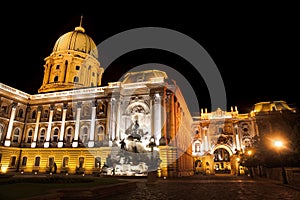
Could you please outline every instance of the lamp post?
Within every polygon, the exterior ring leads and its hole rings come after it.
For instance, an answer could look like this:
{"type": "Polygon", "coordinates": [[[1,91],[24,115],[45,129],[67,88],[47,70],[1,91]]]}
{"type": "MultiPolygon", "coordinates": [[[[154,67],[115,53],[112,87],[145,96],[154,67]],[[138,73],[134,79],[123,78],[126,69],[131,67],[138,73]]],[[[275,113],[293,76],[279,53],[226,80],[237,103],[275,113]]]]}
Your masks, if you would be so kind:
{"type": "Polygon", "coordinates": [[[283,146],[283,142],[279,140],[276,140],[274,143],[275,146],[278,150],[280,161],[281,166],[281,170],[282,180],[283,184],[288,184],[288,183],[285,170],[282,158],[282,154],[281,151],[283,146]]]}
{"type": "Polygon", "coordinates": [[[151,137],[150,139],[149,146],[151,150],[151,154],[150,169],[149,169],[150,171],[148,173],[148,182],[153,182],[155,178],[156,175],[155,170],[154,170],[156,166],[155,166],[153,162],[154,162],[153,150],[155,146],[156,146],[154,137],[151,137]]]}
{"type": "Polygon", "coordinates": [[[238,176],[240,176],[240,158],[239,157],[235,160],[237,160],[238,168],[237,173],[238,171],[238,176]]]}
{"type": "Polygon", "coordinates": [[[250,177],[253,177],[253,163],[251,159],[252,153],[252,151],[250,150],[248,150],[247,153],[249,157],[250,163],[249,161],[250,169],[250,177]]]}

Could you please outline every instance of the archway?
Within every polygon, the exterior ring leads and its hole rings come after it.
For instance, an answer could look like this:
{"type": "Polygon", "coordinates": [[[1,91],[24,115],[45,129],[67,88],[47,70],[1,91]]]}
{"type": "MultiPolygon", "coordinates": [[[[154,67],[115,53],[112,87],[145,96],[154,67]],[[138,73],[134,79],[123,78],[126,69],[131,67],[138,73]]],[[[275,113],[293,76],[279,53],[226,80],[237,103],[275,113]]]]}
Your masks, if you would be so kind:
{"type": "Polygon", "coordinates": [[[225,148],[221,147],[214,150],[216,151],[213,152],[214,158],[214,165],[215,173],[218,174],[230,174],[231,170],[230,157],[230,152],[225,148]]]}

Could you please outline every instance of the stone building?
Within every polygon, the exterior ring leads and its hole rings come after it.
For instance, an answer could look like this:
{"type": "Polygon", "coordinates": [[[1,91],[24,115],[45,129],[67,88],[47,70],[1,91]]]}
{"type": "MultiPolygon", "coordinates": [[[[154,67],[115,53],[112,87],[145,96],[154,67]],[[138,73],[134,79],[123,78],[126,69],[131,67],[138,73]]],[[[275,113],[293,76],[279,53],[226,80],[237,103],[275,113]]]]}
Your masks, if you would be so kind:
{"type": "Polygon", "coordinates": [[[36,94],[29,94],[1,83],[0,84],[0,159],[2,172],[43,173],[83,173],[87,174],[98,173],[103,166],[107,166],[117,174],[124,175],[145,175],[150,170],[157,170],[161,176],[185,176],[193,174],[193,160],[191,154],[190,140],[192,131],[191,126],[193,120],[178,86],[171,81],[170,85],[166,72],[156,70],[151,70],[127,73],[120,82],[112,82],[105,86],[101,86],[101,78],[104,71],[98,59],[98,52],[96,44],[86,33],[84,28],[80,25],[74,30],[64,34],[58,38],[50,55],[45,58],[43,83],[36,94]]]}
{"type": "MultiPolygon", "coordinates": [[[[296,141],[299,136],[299,116],[295,108],[291,107],[284,101],[268,101],[266,102],[260,102],[255,104],[249,113],[239,113],[237,107],[231,107],[231,111],[224,111],[218,108],[216,111],[208,113],[206,109],[201,109],[201,116],[194,117],[193,128],[193,133],[192,154],[194,158],[194,165],[196,173],[200,173],[204,174],[211,173],[229,173],[235,175],[244,173],[244,168],[240,165],[241,159],[241,154],[245,154],[249,150],[253,149],[253,145],[259,139],[263,141],[261,144],[265,149],[269,148],[271,152],[275,150],[271,143],[275,140],[285,140],[286,146],[292,146],[290,139],[296,141]]],[[[293,144],[297,147],[298,142],[293,144]]]]}

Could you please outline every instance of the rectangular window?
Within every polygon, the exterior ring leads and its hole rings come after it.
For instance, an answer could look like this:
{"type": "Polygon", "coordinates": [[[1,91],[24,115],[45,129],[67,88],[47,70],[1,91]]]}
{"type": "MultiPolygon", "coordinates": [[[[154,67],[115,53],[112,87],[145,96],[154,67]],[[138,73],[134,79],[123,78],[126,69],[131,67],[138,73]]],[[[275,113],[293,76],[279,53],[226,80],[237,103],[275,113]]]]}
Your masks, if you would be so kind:
{"type": "Polygon", "coordinates": [[[22,167],[26,166],[27,162],[27,157],[23,157],[21,166],[24,166],[22,167]]]}
{"type": "Polygon", "coordinates": [[[54,165],[54,157],[49,157],[48,166],[51,167],[54,165]]]}
{"type": "Polygon", "coordinates": [[[13,167],[16,165],[16,156],[12,156],[10,162],[10,166],[13,167]]]}
{"type": "Polygon", "coordinates": [[[68,157],[64,157],[63,160],[63,167],[68,167],[69,158],[68,157]]]}
{"type": "Polygon", "coordinates": [[[2,159],[2,154],[0,154],[0,164],[2,159]]]}
{"type": "Polygon", "coordinates": [[[100,157],[96,157],[95,160],[95,168],[100,168],[101,166],[101,158],[100,157]]]}
{"type": "Polygon", "coordinates": [[[40,163],[40,157],[36,157],[35,160],[34,166],[37,167],[39,167],[40,163]]]}
{"type": "Polygon", "coordinates": [[[79,168],[83,168],[84,162],[84,157],[79,157],[79,168]]]}

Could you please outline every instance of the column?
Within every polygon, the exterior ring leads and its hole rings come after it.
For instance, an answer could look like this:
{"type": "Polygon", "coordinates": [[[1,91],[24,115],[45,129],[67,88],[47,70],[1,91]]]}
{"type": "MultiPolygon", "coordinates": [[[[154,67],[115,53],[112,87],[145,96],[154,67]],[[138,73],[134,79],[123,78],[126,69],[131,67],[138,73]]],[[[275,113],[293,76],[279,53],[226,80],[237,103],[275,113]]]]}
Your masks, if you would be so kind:
{"type": "Polygon", "coordinates": [[[67,105],[64,105],[63,109],[62,118],[61,129],[59,137],[58,147],[63,147],[64,134],[65,128],[65,122],[67,110],[67,105]]]}
{"type": "Polygon", "coordinates": [[[36,147],[37,137],[38,137],[39,125],[41,114],[42,107],[39,107],[38,109],[36,121],[34,133],[33,140],[31,144],[31,147],[34,148],[36,147]]]}
{"type": "Polygon", "coordinates": [[[121,121],[121,104],[120,106],[121,102],[121,100],[120,97],[117,103],[116,114],[116,130],[115,128],[116,132],[116,137],[119,141],[121,137],[120,129],[121,121]]]}
{"type": "Polygon", "coordinates": [[[205,151],[208,151],[208,140],[207,131],[207,127],[203,127],[202,129],[204,133],[204,139],[205,151]]]}
{"type": "Polygon", "coordinates": [[[47,148],[49,147],[49,143],[50,139],[52,126],[52,122],[54,110],[54,106],[51,106],[50,109],[50,113],[49,118],[47,131],[46,138],[46,142],[44,143],[44,147],[47,148]]]}
{"type": "Polygon", "coordinates": [[[16,109],[17,103],[13,103],[12,105],[12,109],[10,118],[7,132],[5,141],[4,145],[6,146],[10,146],[11,142],[11,137],[13,125],[16,113],[16,109]]]}
{"type": "Polygon", "coordinates": [[[93,106],[92,109],[91,118],[90,133],[88,145],[88,147],[94,147],[95,127],[96,110],[96,106],[93,106]]]}
{"type": "Polygon", "coordinates": [[[238,127],[236,124],[234,128],[235,130],[236,144],[236,146],[237,150],[241,150],[240,141],[238,134],[238,127]]]}
{"type": "Polygon", "coordinates": [[[80,120],[81,110],[81,105],[79,102],[77,105],[76,117],[75,128],[74,141],[72,143],[72,147],[78,147],[78,143],[79,131],[80,120]]]}
{"type": "Polygon", "coordinates": [[[176,133],[175,120],[175,108],[174,97],[174,93],[171,94],[170,105],[171,103],[170,107],[171,105],[170,116],[170,137],[173,144],[176,145],[175,140],[176,135],[175,131],[176,133]]]}
{"type": "Polygon", "coordinates": [[[112,98],[111,107],[111,116],[110,114],[111,118],[111,135],[110,144],[112,144],[111,142],[115,139],[116,135],[116,107],[115,109],[116,102],[115,98],[112,98]]]}
{"type": "Polygon", "coordinates": [[[162,128],[161,123],[162,118],[161,113],[161,98],[159,94],[160,93],[156,93],[155,95],[154,93],[154,106],[153,104],[154,110],[154,120],[153,118],[154,124],[154,128],[153,137],[154,135],[156,145],[159,145],[159,140],[161,137],[161,132],[162,128]]]}
{"type": "Polygon", "coordinates": [[[109,146],[112,146],[112,142],[115,138],[115,126],[116,128],[115,121],[116,118],[115,113],[115,98],[110,98],[112,99],[108,102],[107,119],[107,132],[109,135],[109,146]]]}

